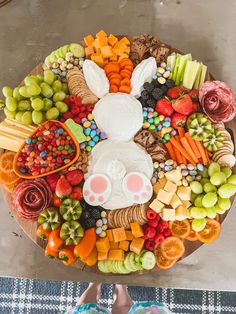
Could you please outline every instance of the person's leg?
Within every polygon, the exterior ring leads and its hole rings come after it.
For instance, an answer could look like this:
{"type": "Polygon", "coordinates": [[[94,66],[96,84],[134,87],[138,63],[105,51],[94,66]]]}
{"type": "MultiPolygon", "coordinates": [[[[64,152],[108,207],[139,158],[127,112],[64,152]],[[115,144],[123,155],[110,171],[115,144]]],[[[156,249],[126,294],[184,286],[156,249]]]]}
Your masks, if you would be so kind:
{"type": "Polygon", "coordinates": [[[77,300],[77,305],[88,304],[90,303],[95,304],[98,302],[100,296],[101,284],[102,283],[97,284],[93,283],[90,283],[88,287],[84,292],[77,300]]]}
{"type": "Polygon", "coordinates": [[[114,302],[112,308],[112,314],[126,314],[130,311],[129,310],[133,304],[133,302],[128,292],[127,287],[126,285],[121,285],[117,284],[115,285],[114,296],[114,302]]]}

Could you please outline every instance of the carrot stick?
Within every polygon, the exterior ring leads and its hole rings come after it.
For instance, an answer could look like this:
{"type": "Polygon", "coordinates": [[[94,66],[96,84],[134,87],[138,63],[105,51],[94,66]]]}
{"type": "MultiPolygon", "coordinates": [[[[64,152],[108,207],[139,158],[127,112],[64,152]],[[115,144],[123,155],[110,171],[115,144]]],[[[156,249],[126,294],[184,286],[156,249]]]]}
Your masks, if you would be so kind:
{"type": "Polygon", "coordinates": [[[207,159],[208,165],[210,161],[210,159],[208,153],[208,151],[205,147],[204,151],[205,149],[205,154],[207,159]]]}
{"type": "Polygon", "coordinates": [[[169,142],[167,142],[165,146],[166,146],[168,152],[172,160],[176,161],[176,159],[175,152],[174,152],[172,144],[169,142]]]}
{"type": "Polygon", "coordinates": [[[191,148],[191,147],[188,142],[186,138],[184,137],[180,139],[181,143],[185,149],[189,154],[195,162],[196,164],[198,161],[198,160],[191,148]]]}
{"type": "Polygon", "coordinates": [[[196,146],[197,144],[198,149],[201,154],[202,160],[203,160],[203,164],[206,165],[208,164],[208,162],[205,152],[204,148],[201,142],[196,140],[195,139],[196,146]]]}
{"type": "Polygon", "coordinates": [[[189,144],[195,155],[198,159],[201,158],[201,155],[195,142],[188,132],[184,134],[186,135],[185,136],[189,144]]]}
{"type": "Polygon", "coordinates": [[[180,138],[184,137],[185,133],[183,128],[181,127],[177,127],[178,133],[180,137],[180,138]]]}
{"type": "MultiPolygon", "coordinates": [[[[187,161],[183,154],[181,154],[182,159],[184,164],[187,164],[187,161]]],[[[182,137],[179,136],[175,136],[175,138],[181,145],[180,138],[182,137]]]]}
{"type": "Polygon", "coordinates": [[[177,164],[181,164],[185,161],[183,161],[182,156],[179,150],[173,145],[172,144],[173,148],[174,152],[175,152],[176,160],[177,164]]]}
{"type": "Polygon", "coordinates": [[[178,142],[173,136],[170,140],[170,141],[174,147],[182,153],[187,160],[189,160],[190,163],[195,164],[194,160],[192,158],[189,154],[179,142],[178,144],[178,142]]]}

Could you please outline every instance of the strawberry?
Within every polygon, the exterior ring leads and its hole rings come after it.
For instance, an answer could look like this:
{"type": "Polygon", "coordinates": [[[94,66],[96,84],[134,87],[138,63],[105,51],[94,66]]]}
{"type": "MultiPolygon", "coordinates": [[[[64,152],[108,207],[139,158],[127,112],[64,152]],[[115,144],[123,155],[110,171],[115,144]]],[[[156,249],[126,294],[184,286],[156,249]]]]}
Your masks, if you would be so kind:
{"type": "Polygon", "coordinates": [[[193,109],[192,113],[193,113],[197,112],[199,107],[199,103],[197,102],[193,102],[193,109]]]}
{"type": "Polygon", "coordinates": [[[58,208],[61,206],[62,200],[58,197],[57,196],[54,192],[52,199],[53,206],[57,207],[58,208]]]}
{"type": "Polygon", "coordinates": [[[193,109],[193,105],[192,107],[193,102],[189,95],[187,94],[183,96],[174,101],[172,105],[174,110],[177,112],[187,116],[192,113],[193,109]]]}
{"type": "Polygon", "coordinates": [[[73,187],[72,192],[70,195],[70,198],[76,200],[81,201],[83,198],[82,190],[81,187],[77,186],[78,187],[73,187]]]}
{"type": "Polygon", "coordinates": [[[56,191],[55,189],[56,194],[59,198],[63,198],[70,195],[72,192],[72,187],[69,182],[68,182],[64,176],[61,176],[59,180],[57,182],[56,187],[56,191]]]}
{"type": "Polygon", "coordinates": [[[170,101],[165,98],[163,98],[161,99],[156,102],[155,111],[158,112],[159,115],[170,116],[173,114],[174,110],[172,106],[170,101]]]}
{"type": "Polygon", "coordinates": [[[199,99],[199,90],[197,89],[193,89],[189,91],[188,94],[194,102],[198,101],[199,99]]]}
{"type": "Polygon", "coordinates": [[[53,192],[54,192],[56,188],[57,182],[60,178],[60,175],[56,173],[52,174],[51,174],[46,177],[46,180],[50,187],[53,192]]]}
{"type": "Polygon", "coordinates": [[[179,113],[173,113],[173,115],[171,117],[171,125],[173,128],[177,128],[179,126],[183,126],[185,123],[187,119],[187,116],[179,113]]]}
{"type": "Polygon", "coordinates": [[[171,98],[171,99],[175,99],[179,98],[183,93],[184,95],[185,90],[181,87],[179,86],[175,86],[170,88],[169,88],[167,92],[167,96],[171,98]]]}
{"type": "Polygon", "coordinates": [[[80,183],[83,179],[84,176],[82,171],[77,169],[70,171],[66,174],[66,178],[69,183],[73,186],[80,184],[80,183]]]}

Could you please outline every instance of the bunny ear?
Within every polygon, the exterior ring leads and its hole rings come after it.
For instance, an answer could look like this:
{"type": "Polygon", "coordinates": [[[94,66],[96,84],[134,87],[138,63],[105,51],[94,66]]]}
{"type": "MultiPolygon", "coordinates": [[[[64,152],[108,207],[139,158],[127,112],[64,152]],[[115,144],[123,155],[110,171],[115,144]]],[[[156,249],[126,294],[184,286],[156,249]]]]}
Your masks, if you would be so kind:
{"type": "Polygon", "coordinates": [[[89,88],[98,98],[102,98],[104,96],[109,93],[109,82],[103,69],[99,67],[96,63],[90,60],[85,60],[83,64],[83,73],[87,84],[89,88]]]}
{"type": "Polygon", "coordinates": [[[131,86],[132,90],[131,89],[131,94],[137,98],[141,96],[142,87],[145,82],[151,82],[153,77],[156,73],[157,69],[157,65],[156,60],[154,57],[148,57],[150,58],[144,60],[136,66],[132,74],[131,82],[131,86]]]}

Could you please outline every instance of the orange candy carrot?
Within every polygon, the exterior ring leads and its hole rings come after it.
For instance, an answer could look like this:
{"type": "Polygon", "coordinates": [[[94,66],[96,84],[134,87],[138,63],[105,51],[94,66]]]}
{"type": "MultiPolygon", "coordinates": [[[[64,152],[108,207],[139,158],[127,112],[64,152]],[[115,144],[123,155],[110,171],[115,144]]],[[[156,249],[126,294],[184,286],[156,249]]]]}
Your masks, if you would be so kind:
{"type": "Polygon", "coordinates": [[[187,131],[185,134],[185,136],[186,138],[193,151],[195,155],[198,159],[201,158],[201,155],[196,144],[194,140],[187,131]]]}
{"type": "Polygon", "coordinates": [[[198,160],[190,146],[186,138],[184,137],[180,138],[180,140],[182,145],[188,153],[191,156],[195,163],[199,162],[198,161],[198,160]]]}
{"type": "Polygon", "coordinates": [[[169,142],[167,142],[165,146],[166,146],[168,152],[172,160],[176,161],[176,158],[174,150],[172,144],[169,142]]]}
{"type": "Polygon", "coordinates": [[[189,154],[179,142],[178,144],[178,142],[173,136],[170,140],[170,141],[175,148],[184,155],[184,156],[190,163],[195,164],[194,160],[192,158],[189,154]]]}
{"type": "Polygon", "coordinates": [[[202,142],[195,140],[195,142],[201,155],[203,162],[204,165],[207,165],[208,164],[208,160],[203,146],[202,143],[202,142]]]}

